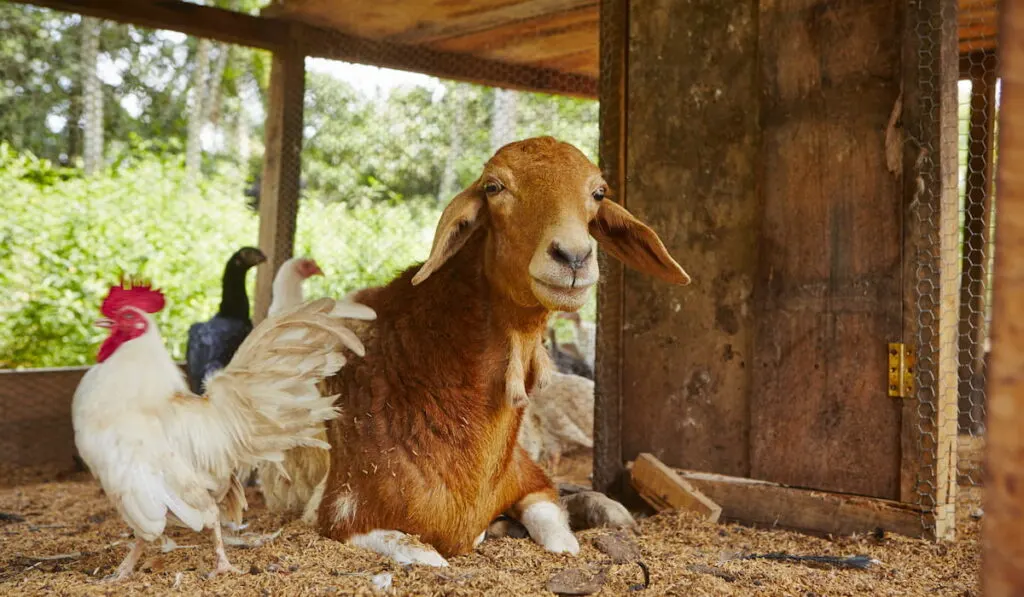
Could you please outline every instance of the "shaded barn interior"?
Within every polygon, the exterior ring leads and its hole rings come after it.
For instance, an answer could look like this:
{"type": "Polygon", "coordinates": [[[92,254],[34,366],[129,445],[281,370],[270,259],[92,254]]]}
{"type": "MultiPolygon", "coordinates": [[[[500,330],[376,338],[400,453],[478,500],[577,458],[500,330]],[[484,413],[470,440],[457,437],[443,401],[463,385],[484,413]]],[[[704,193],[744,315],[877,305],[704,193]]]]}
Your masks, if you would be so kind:
{"type": "MultiPolygon", "coordinates": [[[[957,428],[980,417],[977,376],[983,364],[983,259],[961,254],[957,197],[956,82],[964,76],[978,82],[975,101],[993,103],[998,12],[995,0],[830,2],[702,1],[548,0],[451,2],[285,0],[255,16],[171,0],[36,0],[33,4],[268,49],[274,52],[260,208],[260,243],[273,267],[260,270],[256,312],[267,311],[272,273],[293,252],[299,185],[305,57],[314,56],[394,68],[506,88],[601,99],[601,165],[625,206],[651,224],[696,282],[676,289],[629,271],[602,255],[596,402],[594,484],[601,489],[626,490],[627,463],[649,451],[671,467],[770,482],[811,500],[811,492],[860,496],[858,503],[893,505],[894,518],[881,521],[904,530],[923,517],[920,534],[950,538],[955,530],[957,428]],[[917,353],[916,390],[895,396],[887,372],[892,343],[917,353]],[[974,289],[963,289],[960,261],[969,261],[974,289]]],[[[61,448],[53,453],[11,445],[12,460],[67,459],[71,451],[70,418],[60,422],[76,382],[74,371],[54,374],[47,432],[61,448]]],[[[984,133],[969,181],[967,223],[984,235],[990,218],[991,134],[984,133]]],[[[22,373],[3,373],[0,410],[5,427],[19,422],[2,404],[23,394],[17,385],[37,383],[22,373]]],[[[992,131],[995,112],[978,110],[971,130],[992,131]]],[[[793,526],[815,531],[815,521],[792,520],[793,526]]]]}

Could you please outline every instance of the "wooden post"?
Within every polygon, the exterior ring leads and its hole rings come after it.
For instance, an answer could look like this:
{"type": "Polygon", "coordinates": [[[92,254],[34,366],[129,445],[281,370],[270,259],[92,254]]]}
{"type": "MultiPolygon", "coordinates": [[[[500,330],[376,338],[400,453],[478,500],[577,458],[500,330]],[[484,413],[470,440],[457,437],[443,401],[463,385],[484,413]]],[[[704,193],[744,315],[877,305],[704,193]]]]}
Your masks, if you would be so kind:
{"type": "Polygon", "coordinates": [[[622,274],[621,305],[609,305],[602,294],[601,315],[620,309],[621,456],[628,460],[649,451],[668,465],[745,476],[749,471],[749,386],[754,353],[751,299],[758,257],[760,207],[757,193],[760,92],[758,87],[757,6],[756,0],[653,0],[646,2],[629,2],[625,141],[624,176],[627,209],[652,226],[671,253],[694,278],[689,286],[671,286],[629,269],[622,274]]]}
{"type": "MultiPolygon", "coordinates": [[[[599,251],[601,277],[598,290],[597,336],[596,340],[593,487],[599,491],[616,493],[624,465],[621,439],[623,303],[623,266],[604,252],[599,251]]],[[[628,22],[628,0],[601,0],[600,15],[600,132],[599,161],[605,177],[614,190],[616,201],[626,206],[625,162],[626,158],[626,82],[629,27],[628,22]]]]}
{"type": "Polygon", "coordinates": [[[983,593],[988,597],[1014,596],[1024,594],[1024,374],[1024,334],[1021,329],[1024,318],[1024,173],[1018,165],[1024,162],[1024,3],[1004,2],[1001,9],[1000,62],[1002,69],[1002,99],[1000,112],[997,222],[991,369],[987,427],[987,469],[982,572],[983,593]]]}
{"type": "Polygon", "coordinates": [[[986,317],[987,266],[990,253],[989,227],[991,214],[992,172],[997,64],[995,53],[990,52],[975,52],[961,58],[961,74],[972,82],[968,139],[968,155],[965,196],[964,233],[959,334],[959,430],[964,433],[979,434],[983,431],[984,408],[986,317]]]}
{"type": "Polygon", "coordinates": [[[903,107],[902,116],[905,150],[903,165],[904,308],[903,341],[916,351],[918,389],[914,396],[902,400],[902,430],[899,499],[905,503],[918,504],[926,511],[926,523],[935,538],[952,539],[955,535],[955,508],[957,484],[957,386],[960,277],[959,217],[957,183],[957,86],[959,62],[956,21],[956,0],[923,0],[906,6],[903,52],[903,107]]]}
{"type": "Polygon", "coordinates": [[[270,306],[273,277],[281,264],[292,256],[300,190],[301,152],[303,120],[304,72],[304,55],[298,43],[294,42],[275,52],[273,57],[265,132],[265,150],[260,195],[260,222],[259,245],[268,258],[268,265],[258,268],[256,296],[253,317],[254,324],[263,320],[270,306]]]}

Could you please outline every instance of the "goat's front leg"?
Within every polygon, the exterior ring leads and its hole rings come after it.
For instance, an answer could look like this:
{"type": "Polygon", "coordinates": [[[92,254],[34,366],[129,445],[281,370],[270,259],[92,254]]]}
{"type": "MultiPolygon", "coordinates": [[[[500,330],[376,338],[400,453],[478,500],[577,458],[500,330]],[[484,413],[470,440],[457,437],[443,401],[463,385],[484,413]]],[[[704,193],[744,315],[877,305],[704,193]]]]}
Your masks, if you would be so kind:
{"type": "Polygon", "coordinates": [[[370,550],[390,558],[402,566],[416,564],[439,567],[445,567],[449,565],[445,558],[430,546],[422,544],[413,537],[402,532],[394,530],[373,530],[367,533],[355,534],[348,539],[348,543],[355,546],[370,550]]]}
{"type": "Polygon", "coordinates": [[[516,458],[522,496],[513,506],[510,513],[524,525],[532,539],[549,552],[560,553],[578,554],[580,548],[577,540],[570,528],[567,511],[560,505],[558,493],[550,480],[535,462],[529,459],[521,449],[516,458]]]}

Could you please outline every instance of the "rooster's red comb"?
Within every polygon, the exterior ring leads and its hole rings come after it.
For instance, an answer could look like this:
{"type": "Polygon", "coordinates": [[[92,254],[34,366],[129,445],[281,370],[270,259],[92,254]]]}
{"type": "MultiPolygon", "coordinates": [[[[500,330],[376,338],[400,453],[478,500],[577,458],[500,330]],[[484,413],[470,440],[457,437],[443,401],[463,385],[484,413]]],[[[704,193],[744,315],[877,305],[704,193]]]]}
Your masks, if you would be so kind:
{"type": "Polygon", "coordinates": [[[122,275],[120,285],[112,286],[101,307],[103,315],[112,319],[118,311],[127,306],[135,307],[151,314],[156,313],[163,309],[165,305],[165,298],[160,290],[152,288],[150,281],[136,276],[130,276],[126,278],[122,275]]]}

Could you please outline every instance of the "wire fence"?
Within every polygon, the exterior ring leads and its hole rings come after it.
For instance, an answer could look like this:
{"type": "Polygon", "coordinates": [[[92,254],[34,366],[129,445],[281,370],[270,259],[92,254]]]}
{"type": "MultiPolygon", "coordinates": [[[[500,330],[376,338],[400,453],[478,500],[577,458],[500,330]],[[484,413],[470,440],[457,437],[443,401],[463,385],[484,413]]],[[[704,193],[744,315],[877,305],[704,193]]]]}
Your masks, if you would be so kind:
{"type": "MultiPolygon", "coordinates": [[[[996,3],[981,0],[956,4],[949,2],[910,3],[917,36],[918,75],[916,104],[908,106],[919,114],[917,130],[908,130],[908,147],[916,156],[909,224],[913,285],[910,301],[916,320],[910,341],[917,353],[916,393],[921,462],[916,485],[919,504],[941,519],[944,509],[959,499],[962,512],[971,512],[979,505],[976,490],[982,484],[988,333],[991,316],[996,146],[999,87],[996,48],[996,3]],[[957,466],[950,471],[941,452],[947,444],[957,451],[957,466]]],[[[934,517],[925,524],[937,524],[934,517]]]]}
{"type": "MultiPolygon", "coordinates": [[[[159,329],[175,361],[184,361],[188,326],[214,316],[221,301],[224,265],[235,250],[273,238],[263,249],[276,265],[293,254],[313,257],[326,275],[305,282],[305,296],[343,296],[357,289],[379,284],[426,257],[439,214],[450,198],[477,178],[485,161],[503,144],[529,136],[552,135],[574,144],[596,161],[598,133],[596,90],[596,5],[559,16],[560,25],[541,13],[515,25],[515,34],[483,35],[491,25],[469,18],[438,21],[432,33],[417,29],[405,42],[375,45],[373,60],[459,78],[456,80],[312,56],[357,56],[366,49],[342,33],[295,41],[305,71],[276,91],[272,79],[275,57],[267,51],[14,3],[0,4],[0,187],[11,199],[0,227],[0,368],[5,369],[0,396],[1,461],[25,464],[70,460],[73,444],[68,415],[71,395],[84,368],[94,363],[102,331],[91,328],[104,293],[121,271],[149,276],[168,295],[168,307],[158,315],[159,329]],[[262,222],[259,218],[263,197],[297,197],[262,222]],[[282,92],[292,108],[275,121],[268,119],[271,93],[282,92]],[[283,151],[267,161],[268,126],[284,130],[283,151]],[[58,453],[32,448],[44,438],[58,453]],[[272,219],[276,235],[260,234],[272,219]],[[61,370],[16,373],[46,367],[61,370]]],[[[569,321],[556,320],[559,341],[578,343],[592,367],[596,295],[584,310],[580,334],[569,321]]],[[[250,306],[257,301],[256,275],[245,280],[250,306]]]]}

